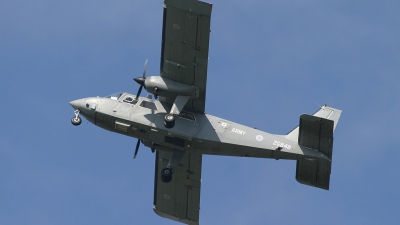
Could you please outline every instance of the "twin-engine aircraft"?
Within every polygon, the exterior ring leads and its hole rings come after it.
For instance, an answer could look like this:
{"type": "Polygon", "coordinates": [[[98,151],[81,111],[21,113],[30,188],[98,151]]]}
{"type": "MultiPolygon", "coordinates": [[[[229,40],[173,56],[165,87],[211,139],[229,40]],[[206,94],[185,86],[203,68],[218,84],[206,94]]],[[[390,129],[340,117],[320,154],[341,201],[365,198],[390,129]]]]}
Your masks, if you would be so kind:
{"type": "Polygon", "coordinates": [[[297,160],[296,179],[300,183],[328,190],[329,188],[332,158],[333,134],[342,111],[324,105],[313,115],[300,115],[300,125],[286,135],[275,135],[219,118],[205,113],[206,84],[210,28],[211,4],[193,0],[165,0],[164,5],[160,75],[146,77],[147,60],[143,76],[134,79],[140,86],[136,95],[128,93],[119,93],[104,97],[91,97],[69,102],[76,112],[71,121],[73,125],[81,124],[80,114],[93,124],[110,131],[133,137],[138,139],[134,155],[135,158],[141,142],[155,153],[155,182],[154,211],[160,216],[188,224],[199,224],[202,154],[297,160]],[[147,97],[139,97],[143,87],[150,93],[147,97]]]}

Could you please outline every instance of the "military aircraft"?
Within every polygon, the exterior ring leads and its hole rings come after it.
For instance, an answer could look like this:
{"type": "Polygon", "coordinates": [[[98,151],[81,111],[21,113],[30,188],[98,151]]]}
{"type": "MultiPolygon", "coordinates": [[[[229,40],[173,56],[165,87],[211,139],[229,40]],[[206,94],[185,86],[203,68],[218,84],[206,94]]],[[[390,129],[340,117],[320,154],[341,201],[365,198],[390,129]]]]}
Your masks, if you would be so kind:
{"type": "Polygon", "coordinates": [[[275,135],[252,128],[221,118],[216,117],[205,113],[206,81],[210,30],[211,4],[195,0],[165,0],[164,5],[160,75],[146,77],[147,59],[142,76],[134,79],[140,86],[136,95],[128,93],[119,93],[104,97],[91,97],[71,101],[70,105],[75,109],[75,115],[71,121],[73,125],[81,124],[80,114],[93,124],[110,131],[133,137],[138,139],[134,155],[135,159],[141,142],[155,153],[155,170],[154,211],[160,216],[188,224],[199,224],[202,154],[296,160],[296,178],[299,183],[329,190],[333,142],[333,133],[341,115],[342,111],[325,105],[312,115],[301,114],[299,125],[286,135],[275,135]],[[150,93],[147,97],[140,97],[143,87],[150,93]]]}

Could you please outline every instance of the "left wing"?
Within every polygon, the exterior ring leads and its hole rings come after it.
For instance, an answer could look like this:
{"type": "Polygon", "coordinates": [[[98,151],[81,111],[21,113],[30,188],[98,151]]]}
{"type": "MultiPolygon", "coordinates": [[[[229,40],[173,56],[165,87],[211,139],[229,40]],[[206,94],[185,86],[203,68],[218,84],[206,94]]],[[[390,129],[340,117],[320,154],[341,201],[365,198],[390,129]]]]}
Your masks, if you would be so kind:
{"type": "MultiPolygon", "coordinates": [[[[161,68],[161,76],[177,82],[198,87],[199,91],[198,98],[194,99],[188,101],[185,108],[203,113],[205,109],[206,86],[210,28],[210,20],[212,5],[210,4],[195,0],[165,0],[162,38],[161,61],[160,70],[161,68]]],[[[173,104],[175,99],[160,97],[160,100],[173,104]]]]}
{"type": "Polygon", "coordinates": [[[159,216],[163,217],[184,223],[196,225],[199,224],[200,195],[201,173],[202,155],[197,153],[187,152],[181,160],[179,166],[174,169],[173,179],[169,183],[165,183],[160,179],[161,169],[166,168],[172,152],[160,151],[156,151],[154,199],[154,204],[153,209],[159,216]]]}

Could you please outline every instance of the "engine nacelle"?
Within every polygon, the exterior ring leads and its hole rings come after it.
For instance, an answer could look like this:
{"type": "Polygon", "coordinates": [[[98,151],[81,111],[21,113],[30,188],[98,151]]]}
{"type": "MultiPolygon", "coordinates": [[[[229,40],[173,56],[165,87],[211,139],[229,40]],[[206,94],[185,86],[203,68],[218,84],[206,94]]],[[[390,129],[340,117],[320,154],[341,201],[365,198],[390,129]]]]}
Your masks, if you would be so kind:
{"type": "Polygon", "coordinates": [[[164,97],[173,98],[177,96],[189,96],[192,98],[198,98],[199,94],[199,89],[193,85],[189,85],[173,81],[167,78],[165,78],[158,76],[152,76],[147,78],[146,79],[144,85],[146,90],[150,93],[154,94],[155,95],[164,97]]]}

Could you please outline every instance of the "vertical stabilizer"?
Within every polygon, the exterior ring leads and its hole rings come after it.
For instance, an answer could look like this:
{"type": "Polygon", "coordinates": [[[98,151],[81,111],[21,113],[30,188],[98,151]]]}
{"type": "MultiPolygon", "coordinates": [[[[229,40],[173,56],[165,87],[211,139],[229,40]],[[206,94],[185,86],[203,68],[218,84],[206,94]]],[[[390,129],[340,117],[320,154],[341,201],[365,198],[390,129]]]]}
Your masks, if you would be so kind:
{"type": "MultiPolygon", "coordinates": [[[[320,108],[317,112],[313,114],[313,116],[331,120],[334,121],[333,130],[334,131],[341,115],[342,111],[338,109],[332,108],[324,105],[324,106],[320,108]]],[[[286,138],[290,140],[298,142],[299,136],[299,126],[298,126],[295,128],[290,132],[286,135],[286,138]]]]}

